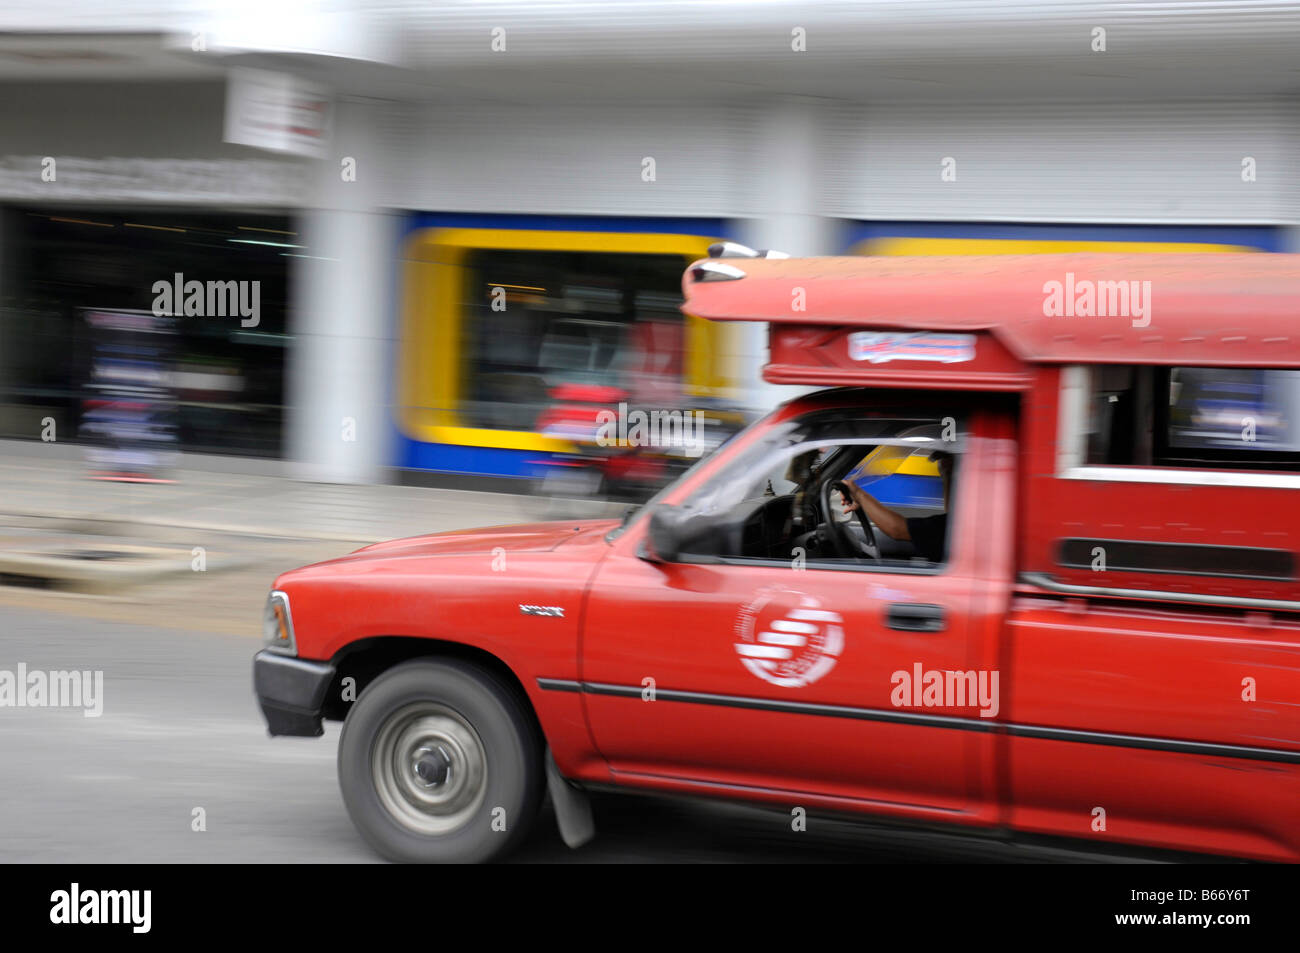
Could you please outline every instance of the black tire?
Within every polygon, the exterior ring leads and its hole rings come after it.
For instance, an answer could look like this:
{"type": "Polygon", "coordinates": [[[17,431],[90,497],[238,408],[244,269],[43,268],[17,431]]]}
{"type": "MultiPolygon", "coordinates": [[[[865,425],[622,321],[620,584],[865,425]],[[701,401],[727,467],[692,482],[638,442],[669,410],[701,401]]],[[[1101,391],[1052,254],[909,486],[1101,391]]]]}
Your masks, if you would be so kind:
{"type": "MultiPolygon", "coordinates": [[[[545,783],[542,740],[516,692],[489,671],[469,663],[451,659],[410,661],[385,672],[363,691],[346,718],[338,748],[338,774],[343,798],[355,826],[377,852],[392,861],[415,863],[478,863],[502,856],[525,837],[543,798],[545,783]],[[406,754],[414,744],[427,753],[431,743],[441,764],[447,764],[448,740],[452,754],[472,751],[464,760],[470,767],[483,760],[483,779],[472,788],[481,791],[481,804],[470,797],[458,812],[421,809],[403,792],[431,785],[414,770],[405,777],[395,766],[412,764],[406,754]],[[408,742],[413,738],[425,738],[431,725],[451,725],[451,732],[435,736],[442,741],[408,742]],[[454,824],[447,830],[429,831],[414,825],[454,824]],[[471,729],[469,737],[456,722],[457,718],[471,729]]],[[[477,776],[468,766],[456,777],[466,779],[477,776]]],[[[451,781],[432,784],[437,790],[451,781]]],[[[429,776],[438,778],[436,767],[429,776]]]]}

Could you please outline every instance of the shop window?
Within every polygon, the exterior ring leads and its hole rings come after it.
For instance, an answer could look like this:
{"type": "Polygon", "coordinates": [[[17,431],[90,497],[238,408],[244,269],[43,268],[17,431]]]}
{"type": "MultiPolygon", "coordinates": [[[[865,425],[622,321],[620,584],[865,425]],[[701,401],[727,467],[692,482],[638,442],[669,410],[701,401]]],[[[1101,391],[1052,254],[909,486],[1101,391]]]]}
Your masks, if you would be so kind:
{"type": "Polygon", "coordinates": [[[683,318],[679,311],[682,258],[678,255],[638,255],[615,253],[543,252],[492,249],[474,251],[467,257],[462,348],[464,390],[458,407],[465,425],[498,429],[532,430],[549,406],[566,401],[614,404],[623,399],[637,405],[672,406],[683,400],[683,318]]]}

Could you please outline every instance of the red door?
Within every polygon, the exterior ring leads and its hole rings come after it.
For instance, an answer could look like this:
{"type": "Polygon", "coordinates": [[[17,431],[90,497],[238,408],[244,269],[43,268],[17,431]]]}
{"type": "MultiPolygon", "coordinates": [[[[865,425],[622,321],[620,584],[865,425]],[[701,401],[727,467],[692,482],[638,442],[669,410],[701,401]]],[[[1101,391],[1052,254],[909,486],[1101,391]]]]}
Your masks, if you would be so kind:
{"type": "Polygon", "coordinates": [[[933,573],[757,564],[664,564],[638,558],[645,522],[628,529],[598,571],[584,616],[582,648],[582,679],[594,740],[620,781],[747,795],[806,795],[837,806],[958,820],[991,820],[993,727],[998,718],[996,697],[981,707],[975,685],[965,705],[953,705],[954,695],[925,695],[922,686],[936,672],[983,673],[985,688],[994,690],[999,616],[991,597],[1007,589],[1011,520],[994,525],[998,499],[1009,505],[1011,466],[994,469],[993,440],[971,438],[955,493],[947,566],[933,573]]]}

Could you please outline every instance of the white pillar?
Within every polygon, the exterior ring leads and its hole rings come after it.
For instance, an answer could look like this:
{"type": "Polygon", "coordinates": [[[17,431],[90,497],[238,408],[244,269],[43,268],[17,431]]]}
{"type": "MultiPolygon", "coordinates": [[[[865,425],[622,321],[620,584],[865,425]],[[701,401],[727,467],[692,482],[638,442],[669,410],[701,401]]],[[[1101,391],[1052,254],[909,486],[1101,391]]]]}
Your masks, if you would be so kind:
{"type": "Polygon", "coordinates": [[[299,478],[332,483],[378,483],[390,458],[389,385],[394,354],[392,338],[397,215],[379,208],[379,187],[384,175],[378,105],[360,102],[338,103],[331,157],[313,163],[315,176],[311,207],[302,211],[298,226],[300,248],[293,262],[291,340],[287,364],[289,408],[285,442],[299,478]],[[356,181],[344,181],[343,157],[355,159],[356,181]]]}
{"type": "MultiPolygon", "coordinates": [[[[840,252],[839,222],[821,215],[823,187],[822,159],[828,130],[828,112],[824,101],[806,97],[786,97],[764,103],[757,113],[745,200],[747,218],[741,222],[737,240],[756,249],[775,249],[796,256],[832,255],[840,252]]],[[[769,384],[761,380],[761,369],[768,359],[768,325],[746,323],[740,334],[738,365],[741,381],[755,381],[751,399],[755,407],[767,408],[811,388],[769,384]]]]}

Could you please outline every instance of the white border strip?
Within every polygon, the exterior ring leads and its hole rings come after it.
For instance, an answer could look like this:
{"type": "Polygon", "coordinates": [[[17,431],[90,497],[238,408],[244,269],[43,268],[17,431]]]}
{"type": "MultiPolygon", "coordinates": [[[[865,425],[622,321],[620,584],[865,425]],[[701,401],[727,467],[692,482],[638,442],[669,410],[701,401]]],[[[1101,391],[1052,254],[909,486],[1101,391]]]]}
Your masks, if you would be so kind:
{"type": "Polygon", "coordinates": [[[1079,466],[1057,473],[1058,478],[1065,479],[1113,482],[1182,485],[1250,487],[1300,489],[1300,474],[1263,472],[1233,472],[1159,468],[1098,466],[1079,466]]]}

